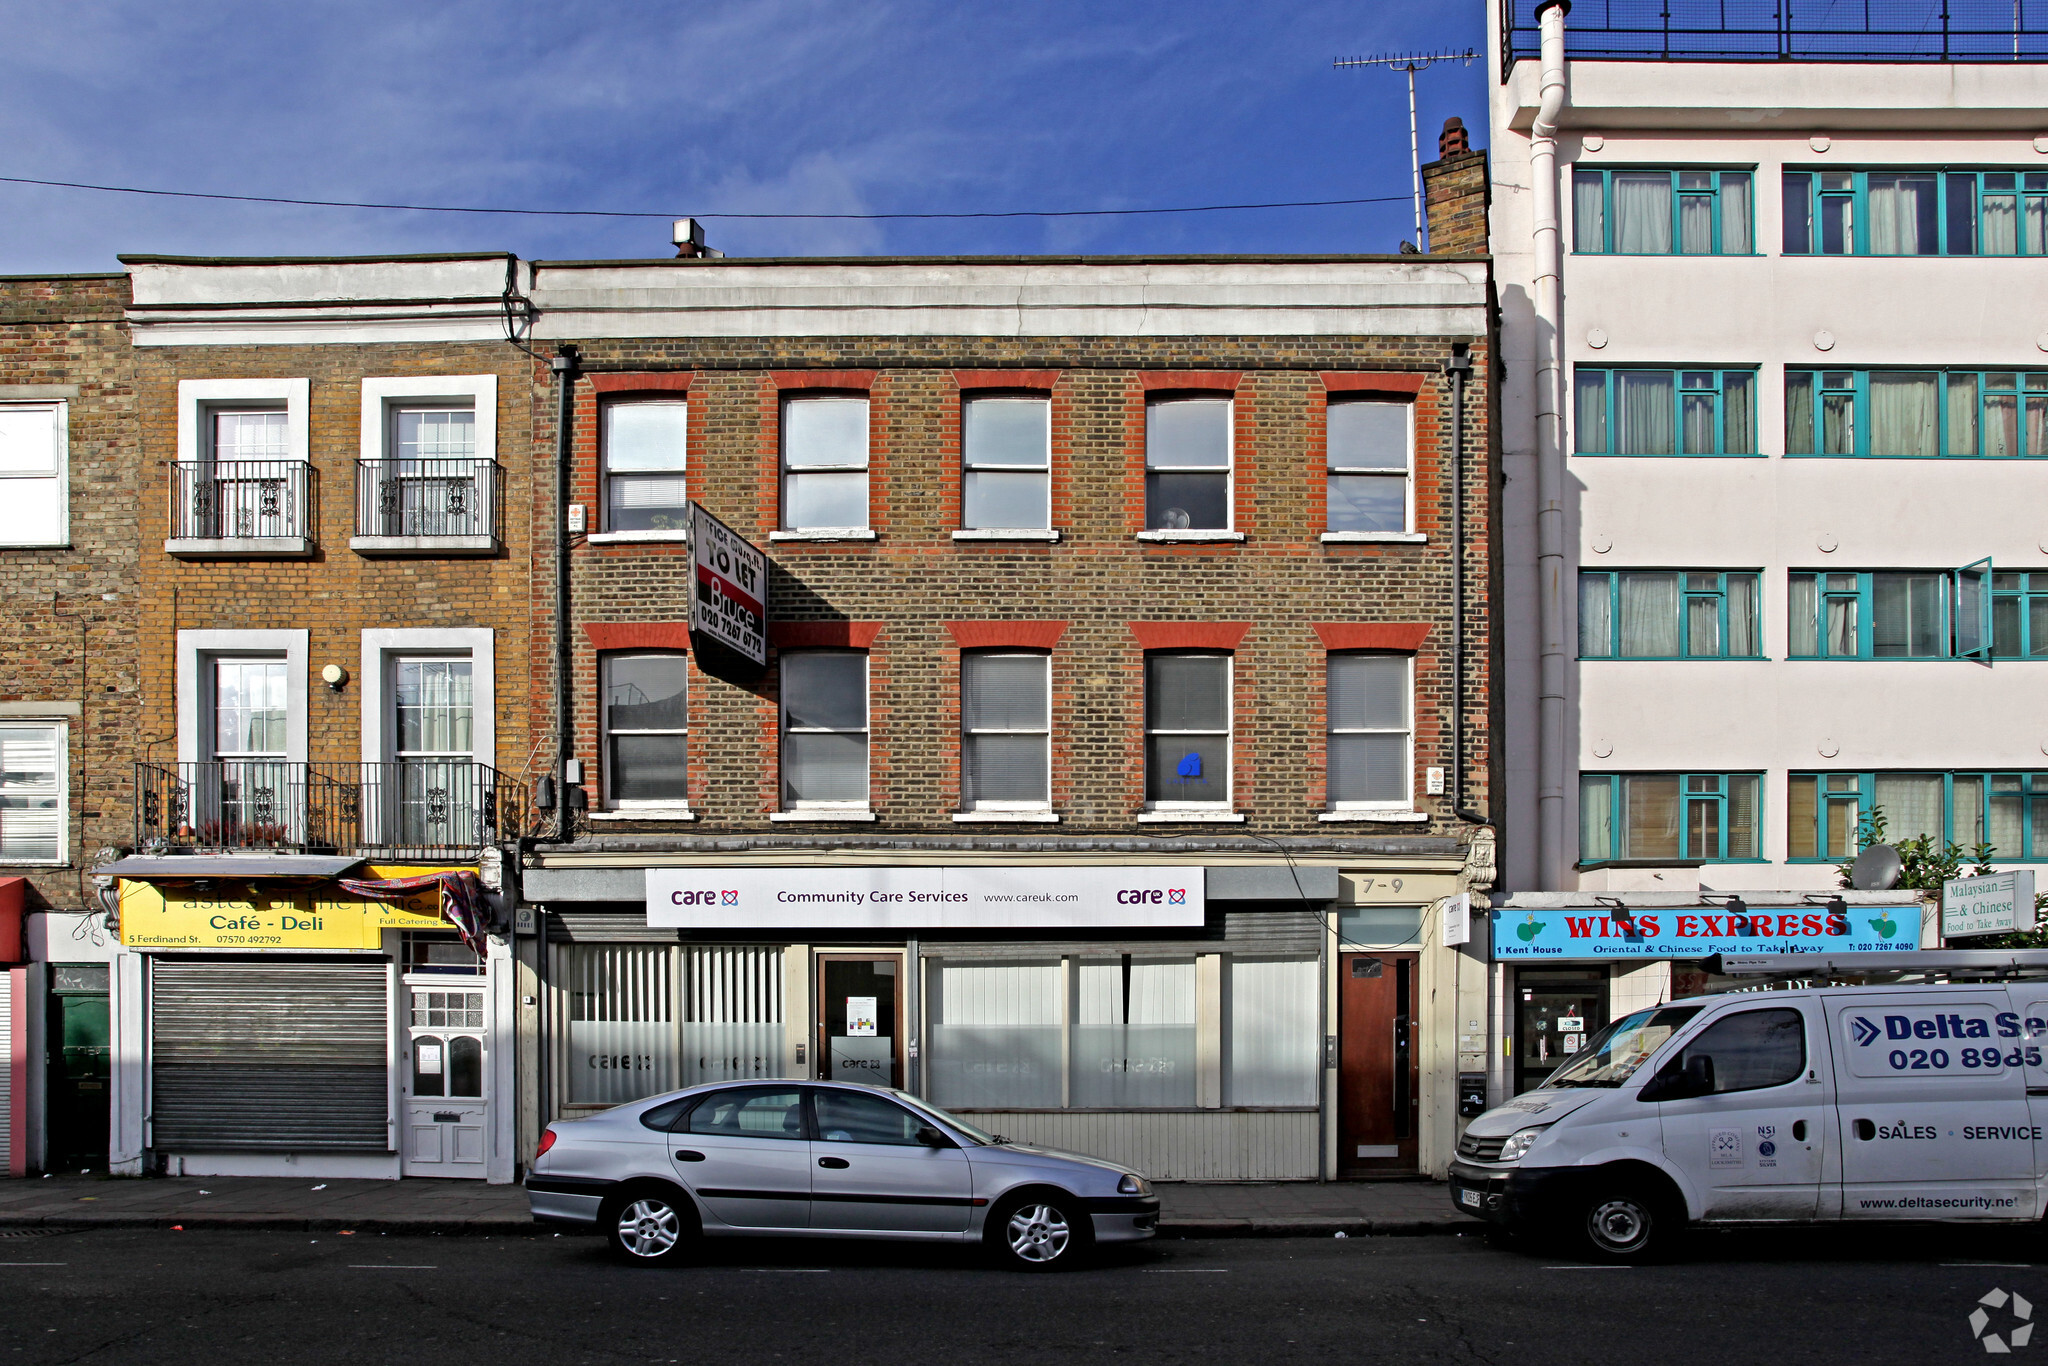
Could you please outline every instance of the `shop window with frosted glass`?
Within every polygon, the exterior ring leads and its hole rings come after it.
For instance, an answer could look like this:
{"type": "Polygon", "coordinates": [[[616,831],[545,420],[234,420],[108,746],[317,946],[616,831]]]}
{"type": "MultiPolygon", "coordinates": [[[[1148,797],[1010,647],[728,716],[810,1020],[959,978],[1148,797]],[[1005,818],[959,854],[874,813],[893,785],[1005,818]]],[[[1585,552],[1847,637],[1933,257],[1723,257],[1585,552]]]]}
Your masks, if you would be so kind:
{"type": "Polygon", "coordinates": [[[1181,1108],[1195,1105],[1195,960],[1191,958],[1150,958],[1128,955],[1112,958],[1081,958],[1076,962],[1071,1105],[1081,1108],[1181,1108]]]}
{"type": "Polygon", "coordinates": [[[603,532],[681,535],[687,531],[687,400],[674,399],[613,401],[604,406],[601,438],[604,470],[603,532]]]}
{"type": "Polygon", "coordinates": [[[1182,397],[1153,399],[1146,405],[1146,528],[1150,531],[1228,530],[1232,525],[1230,502],[1232,442],[1230,429],[1233,400],[1221,397],[1182,397]]]}
{"type": "Polygon", "coordinates": [[[1579,577],[1579,639],[1581,659],[1671,659],[1760,658],[1758,623],[1761,575],[1754,571],[1686,570],[1583,571],[1579,577]]]}
{"type": "Polygon", "coordinates": [[[1761,775],[1752,773],[1587,774],[1580,779],[1580,862],[1583,867],[1625,862],[1648,864],[1747,861],[1761,858],[1759,838],[1761,775]]]}
{"type": "Polygon", "coordinates": [[[931,1098],[936,1105],[969,1109],[1048,1109],[1061,1107],[1064,1087],[1066,1039],[1062,966],[1058,961],[986,961],[940,960],[931,963],[926,975],[928,1028],[926,1062],[931,1098]]]}
{"type": "Polygon", "coordinates": [[[1363,399],[1331,400],[1327,409],[1327,531],[1332,534],[1408,532],[1413,439],[1413,403],[1363,399]]]}
{"type": "Polygon", "coordinates": [[[785,809],[865,809],[868,796],[868,717],[867,654],[847,651],[792,651],[780,657],[783,804],[785,809]]]}
{"type": "Polygon", "coordinates": [[[678,1085],[791,1076],[784,989],[784,949],[770,946],[693,945],[682,948],[677,968],[680,975],[681,1055],[678,1085]]]}
{"type": "Polygon", "coordinates": [[[603,723],[606,791],[613,809],[680,807],[687,805],[687,656],[680,653],[613,653],[602,656],[603,723]]]}
{"type": "Polygon", "coordinates": [[[64,774],[66,728],[59,724],[0,724],[0,864],[60,863],[65,859],[64,774]]]}
{"type": "Polygon", "coordinates": [[[962,805],[966,811],[1041,811],[1049,808],[1050,658],[1044,654],[1000,653],[970,653],[962,656],[962,805]]]}
{"type": "Polygon", "coordinates": [[[1611,369],[1580,366],[1574,370],[1573,453],[1583,455],[1671,456],[1756,455],[1754,369],[1611,369]]]}
{"type": "Polygon", "coordinates": [[[558,947],[555,979],[564,1007],[563,1101],[572,1105],[617,1105],[681,1086],[680,1035],[676,1019],[673,947],[660,945],[594,944],[558,947]]]}
{"type": "Polygon", "coordinates": [[[1232,955],[1226,962],[1223,1010],[1225,1022],[1224,1104],[1234,1107],[1314,1106],[1318,1101],[1321,1060],[1320,998],[1317,961],[1312,958],[1265,959],[1232,955]]]}
{"type": "MultiPolygon", "coordinates": [[[[1429,908],[1426,904],[1375,903],[1339,909],[1337,926],[1340,951],[1370,950],[1397,950],[1422,947],[1424,927],[1429,917],[1429,908]]],[[[1389,885],[1398,895],[1400,879],[1393,879],[1389,885]]]]}
{"type": "Polygon", "coordinates": [[[1753,174],[1750,170],[1590,169],[1581,167],[1573,173],[1573,251],[1586,254],[1663,255],[1748,254],[1753,251],[1753,174]]]}
{"type": "Polygon", "coordinates": [[[1230,801],[1231,657],[1223,654],[1151,653],[1146,658],[1147,801],[1156,808],[1223,806],[1230,801]]]}
{"type": "Polygon", "coordinates": [[[1405,655],[1333,654],[1327,660],[1327,722],[1328,802],[1333,810],[1382,808],[1407,809],[1411,799],[1411,657],[1405,655]]]}
{"type": "Polygon", "coordinates": [[[972,530],[1042,530],[1050,527],[1050,403],[1046,397],[1000,395],[967,398],[962,404],[962,528],[972,530]]]}
{"type": "Polygon", "coordinates": [[[782,405],[782,526],[789,530],[866,530],[869,519],[869,399],[864,395],[803,395],[786,398],[782,405]]]}

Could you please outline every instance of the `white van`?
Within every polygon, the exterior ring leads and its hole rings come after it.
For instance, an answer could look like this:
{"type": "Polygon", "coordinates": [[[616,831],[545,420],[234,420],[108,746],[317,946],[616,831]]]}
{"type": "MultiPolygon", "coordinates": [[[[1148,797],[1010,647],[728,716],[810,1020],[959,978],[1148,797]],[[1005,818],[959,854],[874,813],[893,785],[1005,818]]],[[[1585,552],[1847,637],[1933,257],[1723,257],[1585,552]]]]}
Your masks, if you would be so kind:
{"type": "Polygon", "coordinates": [[[1851,1220],[2034,1221],[2043,1214],[2043,1173],[2048,1171],[2048,978],[2028,980],[1764,991],[1683,1000],[1630,1014],[1598,1034],[1542,1086],[1477,1117],[1459,1140],[1449,1187],[1455,1207],[1506,1227],[1559,1229],[1582,1239],[1601,1258],[1625,1261],[1647,1258],[1684,1223],[1728,1224],[1851,1220]]]}

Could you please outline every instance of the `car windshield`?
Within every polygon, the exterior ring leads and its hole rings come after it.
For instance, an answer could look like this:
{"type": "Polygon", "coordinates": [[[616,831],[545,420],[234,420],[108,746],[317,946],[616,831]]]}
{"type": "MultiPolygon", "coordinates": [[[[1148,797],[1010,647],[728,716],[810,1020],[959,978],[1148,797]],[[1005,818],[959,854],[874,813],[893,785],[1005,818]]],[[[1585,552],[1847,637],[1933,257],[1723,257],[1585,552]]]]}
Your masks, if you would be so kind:
{"type": "Polygon", "coordinates": [[[948,1112],[903,1091],[892,1091],[897,1098],[912,1108],[942,1121],[979,1144],[992,1145],[1007,1141],[1000,1136],[990,1134],[948,1112]]]}
{"type": "Polygon", "coordinates": [[[1678,1006],[1643,1010],[1625,1017],[1597,1033],[1571,1061],[1554,1071],[1540,1089],[1572,1087],[1618,1087],[1624,1084],[1673,1033],[1696,1015],[1702,1006],[1678,1006]]]}

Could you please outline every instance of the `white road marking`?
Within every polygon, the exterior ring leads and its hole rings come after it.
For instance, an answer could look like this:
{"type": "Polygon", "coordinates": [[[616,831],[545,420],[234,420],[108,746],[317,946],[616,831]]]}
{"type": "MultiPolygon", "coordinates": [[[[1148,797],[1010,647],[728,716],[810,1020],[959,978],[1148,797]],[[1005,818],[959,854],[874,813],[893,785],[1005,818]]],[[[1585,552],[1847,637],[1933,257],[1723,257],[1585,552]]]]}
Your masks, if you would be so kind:
{"type": "Polygon", "coordinates": [[[1970,1262],[1941,1263],[1942,1267],[1961,1268],[1997,1268],[2030,1269],[2033,1264],[2022,1263],[1970,1262]]]}
{"type": "Polygon", "coordinates": [[[1547,1270],[1621,1270],[1634,1269],[1625,1265],[1554,1265],[1543,1267],[1547,1270]]]}
{"type": "Polygon", "coordinates": [[[1226,1274],[1232,1269],[1228,1268],[1147,1268],[1143,1270],[1144,1274],[1226,1274]]]}
{"type": "Polygon", "coordinates": [[[65,1266],[69,1263],[57,1262],[0,1262],[0,1267],[46,1267],[65,1266]]]}
{"type": "Polygon", "coordinates": [[[349,1269],[438,1269],[437,1265],[409,1264],[349,1264],[349,1269]]]}

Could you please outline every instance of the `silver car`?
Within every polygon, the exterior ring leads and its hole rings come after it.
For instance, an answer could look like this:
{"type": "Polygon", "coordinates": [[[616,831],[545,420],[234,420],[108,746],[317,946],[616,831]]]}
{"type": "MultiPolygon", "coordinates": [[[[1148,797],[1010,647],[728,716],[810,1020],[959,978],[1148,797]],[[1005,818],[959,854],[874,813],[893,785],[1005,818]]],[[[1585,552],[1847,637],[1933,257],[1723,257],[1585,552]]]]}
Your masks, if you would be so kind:
{"type": "Polygon", "coordinates": [[[699,1236],[857,1237],[983,1243],[999,1259],[1021,1270],[1053,1270],[1081,1261],[1094,1244],[1150,1239],[1156,1230],[1159,1202],[1143,1176],[1097,1159],[1021,1144],[987,1133],[901,1091],[843,1083],[782,1081],[712,1084],[625,1104],[591,1117],[549,1124],[525,1184],[535,1219],[603,1233],[620,1258],[641,1265],[678,1261],[699,1236]]]}

